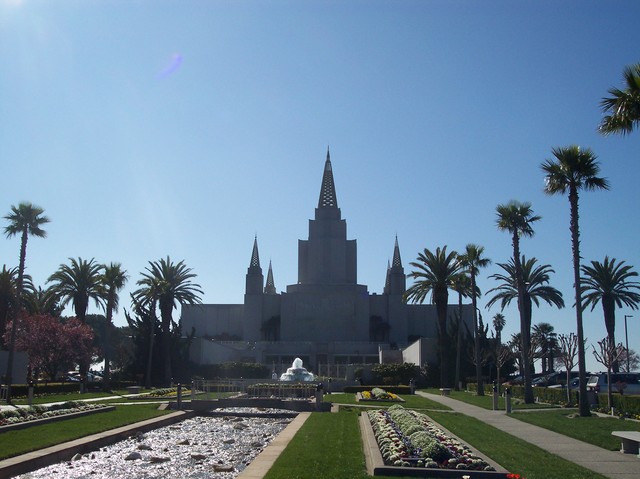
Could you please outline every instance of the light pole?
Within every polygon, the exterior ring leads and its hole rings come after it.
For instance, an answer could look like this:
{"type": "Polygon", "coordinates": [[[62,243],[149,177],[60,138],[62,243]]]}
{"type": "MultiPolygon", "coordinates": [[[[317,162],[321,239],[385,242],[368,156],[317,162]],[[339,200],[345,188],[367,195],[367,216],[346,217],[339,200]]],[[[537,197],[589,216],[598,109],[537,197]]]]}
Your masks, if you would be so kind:
{"type": "Polygon", "coordinates": [[[627,373],[631,372],[630,369],[630,358],[629,351],[628,338],[627,323],[627,319],[628,317],[632,317],[632,315],[624,315],[625,325],[625,341],[626,345],[627,365],[627,373]]]}

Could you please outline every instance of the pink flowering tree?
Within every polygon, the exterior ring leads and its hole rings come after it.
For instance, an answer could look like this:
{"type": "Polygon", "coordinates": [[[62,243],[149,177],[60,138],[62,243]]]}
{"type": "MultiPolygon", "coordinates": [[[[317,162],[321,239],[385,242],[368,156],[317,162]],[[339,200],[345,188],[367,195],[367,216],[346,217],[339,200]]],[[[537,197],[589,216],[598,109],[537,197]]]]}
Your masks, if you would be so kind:
{"type": "MultiPolygon", "coordinates": [[[[23,317],[20,321],[16,336],[16,349],[27,352],[29,359],[29,367],[31,371],[41,371],[51,379],[55,378],[59,372],[73,367],[83,361],[90,363],[93,352],[93,332],[90,327],[73,317],[63,321],[50,315],[32,315],[23,317]]],[[[7,332],[13,326],[8,323],[7,332]]]]}

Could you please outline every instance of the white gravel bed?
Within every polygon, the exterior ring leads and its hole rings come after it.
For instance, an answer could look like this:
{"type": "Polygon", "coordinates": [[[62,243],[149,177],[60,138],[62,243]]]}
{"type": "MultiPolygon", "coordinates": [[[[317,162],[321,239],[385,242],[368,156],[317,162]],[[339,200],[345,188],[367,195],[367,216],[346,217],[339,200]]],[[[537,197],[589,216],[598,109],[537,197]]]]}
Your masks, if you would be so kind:
{"type": "MultiPolygon", "coordinates": [[[[157,478],[186,479],[235,478],[266,446],[272,439],[290,423],[291,419],[223,416],[225,417],[196,417],[183,422],[144,433],[139,433],[128,439],[85,455],[77,455],[70,461],[52,465],[18,477],[23,478],[63,479],[71,478],[102,479],[153,479],[157,478]]],[[[248,409],[234,408],[228,412],[246,412],[248,409]]],[[[273,409],[268,412],[279,412],[273,409]]]]}

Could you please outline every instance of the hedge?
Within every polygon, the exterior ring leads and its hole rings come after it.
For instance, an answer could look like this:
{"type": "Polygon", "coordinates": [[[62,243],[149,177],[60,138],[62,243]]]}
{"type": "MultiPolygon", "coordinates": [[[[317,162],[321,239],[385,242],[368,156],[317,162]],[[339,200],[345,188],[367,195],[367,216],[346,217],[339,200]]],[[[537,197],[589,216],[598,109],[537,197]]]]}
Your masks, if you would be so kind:
{"type": "Polygon", "coordinates": [[[271,377],[271,372],[268,367],[260,363],[240,362],[228,362],[224,363],[199,366],[193,369],[196,375],[206,379],[225,378],[267,379],[271,377]]]}
{"type": "MultiPolygon", "coordinates": [[[[34,396],[40,395],[59,394],[78,393],[80,390],[80,382],[66,382],[62,383],[53,382],[49,383],[34,383],[34,396]]],[[[13,398],[24,397],[28,397],[28,390],[29,386],[26,384],[13,384],[11,387],[13,398]]],[[[123,389],[134,384],[133,382],[116,382],[112,381],[110,384],[110,389],[123,389]]],[[[88,391],[98,391],[102,390],[102,382],[88,382],[87,387],[88,391]]]]}
{"type": "MultiPolygon", "coordinates": [[[[626,395],[613,392],[612,396],[613,402],[613,406],[619,414],[629,416],[640,416],[640,395],[626,395]]],[[[563,405],[567,405],[566,391],[562,388],[533,387],[533,393],[537,401],[544,403],[556,404],[563,405]]],[[[510,387],[512,397],[521,399],[524,398],[524,387],[515,385],[510,387]]],[[[608,408],[607,392],[601,392],[597,395],[599,408],[608,408]]],[[[571,404],[578,405],[578,390],[571,390],[571,404]]],[[[471,392],[476,392],[476,383],[468,383],[467,390],[471,392]]],[[[501,386],[500,392],[504,395],[505,386],[501,386]]]]}

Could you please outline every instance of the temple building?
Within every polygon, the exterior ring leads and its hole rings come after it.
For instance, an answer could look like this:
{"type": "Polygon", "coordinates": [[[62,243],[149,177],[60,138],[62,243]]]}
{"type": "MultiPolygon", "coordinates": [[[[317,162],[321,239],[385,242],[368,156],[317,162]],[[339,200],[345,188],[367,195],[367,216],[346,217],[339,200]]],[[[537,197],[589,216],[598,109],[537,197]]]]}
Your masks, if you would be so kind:
{"type": "MultiPolygon", "coordinates": [[[[272,264],[269,264],[265,281],[259,255],[257,238],[255,238],[247,272],[243,304],[220,304],[184,305],[182,309],[182,325],[185,332],[196,332],[190,351],[191,359],[200,364],[212,364],[233,361],[259,362],[268,365],[290,365],[293,358],[300,357],[308,369],[321,372],[324,366],[402,361],[420,364],[437,362],[437,319],[435,306],[430,304],[406,304],[403,299],[406,288],[406,278],[397,237],[393,249],[392,262],[387,266],[385,287],[381,294],[370,293],[366,285],[357,284],[357,240],[347,238],[347,226],[338,204],[330,156],[327,151],[318,203],[314,218],[309,221],[308,239],[298,241],[298,282],[286,287],[286,291],[278,293],[275,285],[272,264]]],[[[463,306],[463,321],[472,325],[471,306],[463,306]]],[[[450,306],[449,316],[453,318],[455,308],[450,306]]]]}

